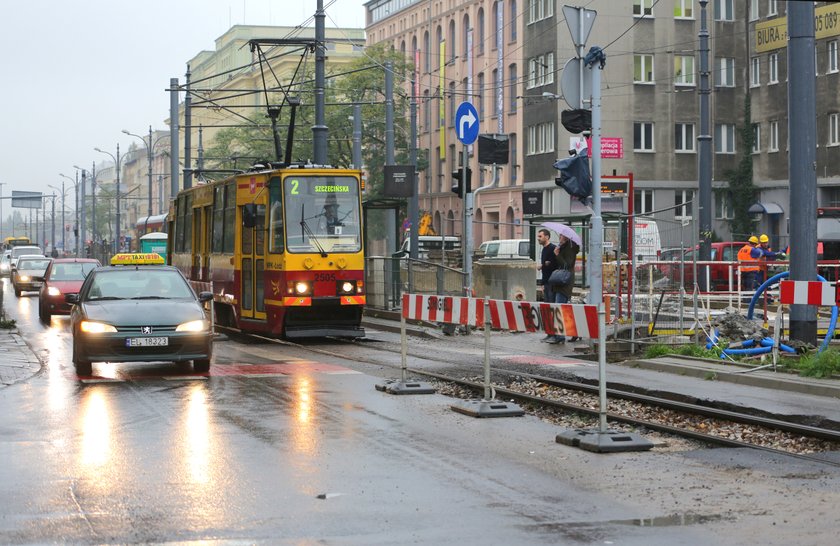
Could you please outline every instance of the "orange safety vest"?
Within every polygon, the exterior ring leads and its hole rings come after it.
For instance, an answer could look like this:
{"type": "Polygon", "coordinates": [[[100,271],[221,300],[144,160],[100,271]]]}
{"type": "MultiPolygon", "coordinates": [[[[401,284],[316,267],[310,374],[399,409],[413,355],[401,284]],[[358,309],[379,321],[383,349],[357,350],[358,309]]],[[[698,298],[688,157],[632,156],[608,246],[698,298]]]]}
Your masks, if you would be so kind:
{"type": "Polygon", "coordinates": [[[751,252],[754,247],[751,244],[747,244],[739,250],[737,257],[739,262],[753,262],[757,265],[740,265],[740,269],[742,272],[759,271],[759,267],[757,264],[758,259],[751,256],[751,252]]]}

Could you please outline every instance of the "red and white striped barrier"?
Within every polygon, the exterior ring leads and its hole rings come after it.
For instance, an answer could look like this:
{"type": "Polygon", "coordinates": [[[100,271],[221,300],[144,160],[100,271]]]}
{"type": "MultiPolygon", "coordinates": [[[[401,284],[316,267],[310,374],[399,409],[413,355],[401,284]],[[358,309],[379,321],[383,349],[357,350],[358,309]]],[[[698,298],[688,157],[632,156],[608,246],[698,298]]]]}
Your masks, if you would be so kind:
{"type": "Polygon", "coordinates": [[[403,294],[402,307],[402,316],[407,319],[422,320],[483,327],[485,322],[484,301],[480,299],[452,296],[423,295],[415,294],[403,294]]]}
{"type": "Polygon", "coordinates": [[[597,307],[593,305],[577,304],[560,304],[536,303],[501,300],[489,300],[491,327],[498,329],[531,332],[543,331],[550,335],[565,335],[584,338],[598,338],[598,318],[597,307]]]}
{"type": "Polygon", "coordinates": [[[780,284],[780,301],[784,304],[803,304],[819,306],[832,306],[836,305],[836,287],[834,283],[818,281],[802,281],[782,280],[780,284]]]}

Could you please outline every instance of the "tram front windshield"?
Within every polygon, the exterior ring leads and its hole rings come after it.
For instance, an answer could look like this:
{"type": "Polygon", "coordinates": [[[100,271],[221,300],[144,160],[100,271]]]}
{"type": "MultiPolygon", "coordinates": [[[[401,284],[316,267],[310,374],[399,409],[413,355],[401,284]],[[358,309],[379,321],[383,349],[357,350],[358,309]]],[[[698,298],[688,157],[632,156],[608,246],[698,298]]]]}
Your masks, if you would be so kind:
{"type": "Polygon", "coordinates": [[[359,200],[359,186],[357,178],[346,176],[287,176],[283,181],[285,211],[286,247],[288,252],[297,253],[318,252],[322,250],[332,253],[345,253],[358,252],[361,248],[361,238],[359,200]]]}

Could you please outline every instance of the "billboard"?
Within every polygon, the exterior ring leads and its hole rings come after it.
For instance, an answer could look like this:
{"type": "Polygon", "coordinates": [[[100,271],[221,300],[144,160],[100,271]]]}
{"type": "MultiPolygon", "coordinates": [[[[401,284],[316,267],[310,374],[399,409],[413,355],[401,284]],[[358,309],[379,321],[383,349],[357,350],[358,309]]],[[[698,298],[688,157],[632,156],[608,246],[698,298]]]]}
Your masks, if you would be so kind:
{"type": "Polygon", "coordinates": [[[41,209],[42,207],[42,200],[43,196],[41,192],[16,191],[12,190],[12,207],[18,208],[41,209]]]}

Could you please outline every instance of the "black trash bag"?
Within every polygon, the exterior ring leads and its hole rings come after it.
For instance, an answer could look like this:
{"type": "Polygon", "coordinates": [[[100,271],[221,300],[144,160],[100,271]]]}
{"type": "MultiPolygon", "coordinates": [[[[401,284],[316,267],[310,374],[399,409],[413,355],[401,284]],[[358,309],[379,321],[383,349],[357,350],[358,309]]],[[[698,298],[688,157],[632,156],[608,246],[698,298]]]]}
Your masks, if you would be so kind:
{"type": "Polygon", "coordinates": [[[561,112],[561,123],[571,134],[579,134],[586,131],[591,131],[592,124],[591,117],[591,110],[585,109],[577,109],[573,110],[565,110],[561,112]]]}
{"type": "Polygon", "coordinates": [[[590,199],[592,195],[592,184],[588,156],[588,149],[583,149],[581,153],[564,159],[558,160],[553,166],[560,171],[560,177],[554,180],[557,185],[567,191],[570,195],[579,199],[584,205],[588,205],[590,199]]]}

